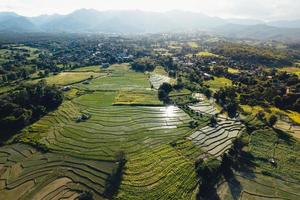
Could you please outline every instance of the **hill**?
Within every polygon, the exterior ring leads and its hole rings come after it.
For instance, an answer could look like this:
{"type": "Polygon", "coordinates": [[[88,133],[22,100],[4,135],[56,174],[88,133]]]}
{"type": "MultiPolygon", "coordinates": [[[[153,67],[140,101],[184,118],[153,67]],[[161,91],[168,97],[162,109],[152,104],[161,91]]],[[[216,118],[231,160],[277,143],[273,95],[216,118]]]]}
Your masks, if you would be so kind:
{"type": "Polygon", "coordinates": [[[194,31],[209,31],[209,32],[223,35],[227,37],[260,39],[265,40],[288,40],[299,41],[300,26],[299,21],[279,21],[266,23],[262,21],[249,19],[224,19],[216,17],[212,17],[199,13],[183,11],[153,12],[134,10],[121,10],[99,11],[92,9],[81,9],[66,15],[43,15],[36,17],[26,17],[11,13],[4,12],[0,14],[0,32],[15,32],[22,33],[26,32],[67,33],[112,33],[123,34],[150,33],[194,31]]]}

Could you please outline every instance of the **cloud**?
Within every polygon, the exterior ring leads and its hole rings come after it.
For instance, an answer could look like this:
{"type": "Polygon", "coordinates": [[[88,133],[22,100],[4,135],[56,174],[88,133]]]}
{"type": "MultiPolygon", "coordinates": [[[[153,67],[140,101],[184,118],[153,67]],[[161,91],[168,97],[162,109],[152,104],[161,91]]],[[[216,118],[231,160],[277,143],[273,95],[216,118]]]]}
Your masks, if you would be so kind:
{"type": "Polygon", "coordinates": [[[0,11],[14,11],[20,14],[31,16],[43,14],[51,14],[55,13],[66,14],[81,8],[93,8],[99,10],[124,9],[136,9],[152,11],[182,10],[186,10],[205,13],[211,16],[216,16],[230,18],[250,18],[267,20],[290,19],[300,19],[300,12],[298,11],[300,7],[300,0],[183,0],[107,0],[0,0],[0,11]]]}

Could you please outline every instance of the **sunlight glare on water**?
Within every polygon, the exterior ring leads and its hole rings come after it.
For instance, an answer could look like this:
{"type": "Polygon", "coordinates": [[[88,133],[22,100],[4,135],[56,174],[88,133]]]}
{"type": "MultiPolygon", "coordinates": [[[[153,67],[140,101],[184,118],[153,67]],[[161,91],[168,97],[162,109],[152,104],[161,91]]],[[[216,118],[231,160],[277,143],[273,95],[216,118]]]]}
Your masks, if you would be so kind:
{"type": "Polygon", "coordinates": [[[166,109],[166,115],[167,117],[171,117],[175,116],[175,107],[173,106],[168,106],[166,109]]]}

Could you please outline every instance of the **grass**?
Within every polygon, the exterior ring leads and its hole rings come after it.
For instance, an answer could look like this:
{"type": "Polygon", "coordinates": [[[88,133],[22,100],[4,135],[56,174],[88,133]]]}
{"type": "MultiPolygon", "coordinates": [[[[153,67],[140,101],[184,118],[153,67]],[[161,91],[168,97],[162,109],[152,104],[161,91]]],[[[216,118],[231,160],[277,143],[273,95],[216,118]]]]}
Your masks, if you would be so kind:
{"type": "Polygon", "coordinates": [[[114,73],[110,76],[102,77],[97,78],[91,81],[89,85],[81,86],[86,89],[99,90],[128,90],[141,89],[145,89],[150,88],[150,84],[145,74],[131,71],[126,71],[124,72],[114,73]]]}
{"type": "Polygon", "coordinates": [[[101,72],[102,70],[100,65],[97,65],[93,66],[89,66],[78,68],[77,68],[71,71],[82,72],[101,72]]]}
{"type": "Polygon", "coordinates": [[[204,83],[210,87],[210,89],[211,89],[215,92],[219,90],[221,88],[226,86],[230,86],[232,85],[232,81],[226,78],[222,77],[214,77],[214,80],[205,81],[204,83]]]}
{"type": "Polygon", "coordinates": [[[0,94],[2,94],[10,91],[15,89],[17,87],[15,86],[1,86],[0,89],[0,94]]]}
{"type": "Polygon", "coordinates": [[[256,115],[258,112],[263,111],[264,111],[267,119],[273,114],[274,115],[283,115],[289,117],[294,123],[299,124],[300,124],[300,113],[294,111],[286,110],[288,111],[281,110],[273,106],[268,108],[269,109],[265,109],[260,106],[253,106],[245,105],[241,105],[241,107],[245,112],[249,114],[256,115]]]}
{"type": "Polygon", "coordinates": [[[228,73],[233,74],[238,74],[240,71],[237,69],[231,68],[229,67],[228,69],[228,73]]]}
{"type": "Polygon", "coordinates": [[[97,107],[98,106],[109,106],[113,104],[115,98],[117,93],[115,92],[93,92],[95,93],[87,94],[83,95],[75,99],[74,101],[84,105],[97,107]]]}
{"type": "Polygon", "coordinates": [[[162,105],[162,102],[158,100],[157,91],[156,91],[150,90],[152,91],[119,91],[115,99],[113,104],[116,105],[162,105]]]}
{"type": "Polygon", "coordinates": [[[285,72],[297,75],[300,79],[300,67],[283,67],[285,68],[280,68],[279,71],[285,72]]]}
{"type": "Polygon", "coordinates": [[[200,57],[208,57],[215,58],[219,58],[220,56],[213,53],[207,52],[208,51],[202,51],[204,52],[199,52],[195,55],[197,56],[200,57]]]}
{"type": "Polygon", "coordinates": [[[162,66],[157,66],[153,72],[156,74],[167,76],[168,76],[168,74],[162,66]]]}
{"type": "Polygon", "coordinates": [[[70,100],[76,97],[77,97],[77,95],[79,91],[78,89],[74,88],[70,89],[72,90],[67,91],[64,93],[64,97],[70,100]]]}
{"type": "Polygon", "coordinates": [[[190,95],[191,93],[191,91],[185,88],[184,89],[170,92],[169,95],[170,97],[181,96],[190,95]]]}
{"type": "MultiPolygon", "coordinates": [[[[91,76],[96,77],[100,76],[99,75],[99,73],[91,72],[62,72],[57,75],[51,76],[43,79],[47,82],[47,84],[53,85],[51,84],[62,85],[68,85],[72,84],[89,79],[91,76]]],[[[40,80],[38,79],[36,80],[30,82],[37,82],[40,80]]]]}

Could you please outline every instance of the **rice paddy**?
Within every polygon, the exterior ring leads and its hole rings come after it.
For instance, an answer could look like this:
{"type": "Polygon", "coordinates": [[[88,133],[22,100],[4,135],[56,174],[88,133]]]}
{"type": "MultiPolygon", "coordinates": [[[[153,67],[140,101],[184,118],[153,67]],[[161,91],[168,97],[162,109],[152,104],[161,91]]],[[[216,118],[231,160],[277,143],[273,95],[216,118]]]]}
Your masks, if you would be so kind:
{"type": "MultiPolygon", "coordinates": [[[[99,77],[101,74],[93,72],[63,72],[56,75],[50,76],[44,79],[47,83],[48,84],[52,85],[54,84],[63,86],[73,84],[87,80],[93,77],[99,77]]],[[[38,80],[30,81],[31,82],[35,83],[39,81],[41,79],[36,79],[38,80]]]]}
{"type": "Polygon", "coordinates": [[[113,104],[116,105],[162,105],[162,102],[158,100],[157,92],[152,90],[149,90],[145,91],[119,91],[117,95],[113,104]]]}
{"type": "MultiPolygon", "coordinates": [[[[76,80],[82,80],[82,73],[97,73],[89,71],[95,67],[89,67],[88,71],[74,72],[64,72],[72,74],[72,86],[70,90],[65,92],[66,99],[60,107],[24,129],[21,134],[13,139],[25,144],[14,144],[0,147],[0,199],[76,199],[83,191],[90,191],[95,199],[165,199],[195,199],[198,189],[195,168],[195,161],[202,157],[211,156],[219,158],[231,147],[233,139],[239,136],[244,131],[244,126],[237,120],[219,116],[217,125],[213,127],[209,126],[207,118],[199,119],[199,126],[195,128],[190,128],[190,123],[194,118],[176,106],[163,106],[157,97],[157,90],[151,89],[147,74],[131,71],[128,64],[110,66],[108,74],[101,76],[93,76],[86,85],[76,80]],[[107,190],[119,164],[117,156],[121,151],[125,154],[126,162],[117,193],[113,196],[107,196],[107,190]],[[48,152],[43,153],[28,145],[32,143],[47,147],[48,152]],[[86,120],[77,120],[81,115],[89,115],[86,120]]],[[[209,116],[219,114],[219,109],[211,102],[207,100],[187,107],[194,112],[209,116]]],[[[180,95],[191,94],[187,89],[170,95],[180,95]]],[[[152,84],[160,85],[164,80],[152,80],[152,84]]],[[[252,190],[246,188],[244,195],[248,197],[252,190]]],[[[254,138],[255,145],[259,143],[258,139],[254,138]]],[[[253,151],[259,153],[260,149],[256,150],[253,146],[253,151]]],[[[248,180],[240,179],[245,182],[245,189],[248,180]]],[[[62,81],[62,85],[67,83],[62,81]]]]}
{"type": "Polygon", "coordinates": [[[232,85],[232,81],[224,77],[214,77],[214,79],[213,80],[205,81],[204,84],[209,86],[210,89],[215,92],[217,91],[223,87],[230,86],[232,85]]]}

